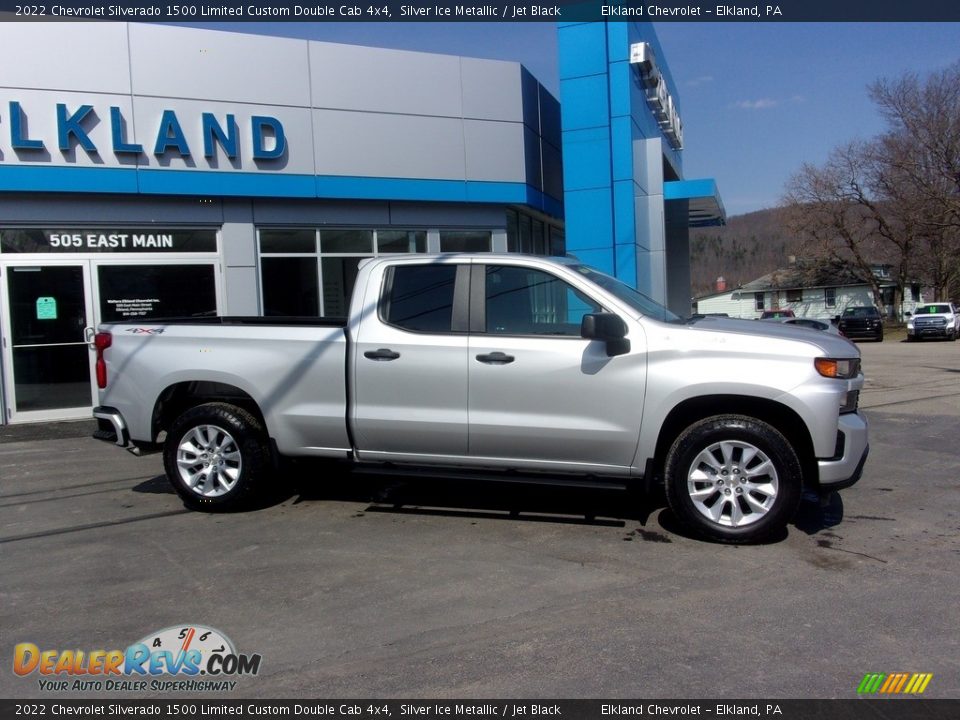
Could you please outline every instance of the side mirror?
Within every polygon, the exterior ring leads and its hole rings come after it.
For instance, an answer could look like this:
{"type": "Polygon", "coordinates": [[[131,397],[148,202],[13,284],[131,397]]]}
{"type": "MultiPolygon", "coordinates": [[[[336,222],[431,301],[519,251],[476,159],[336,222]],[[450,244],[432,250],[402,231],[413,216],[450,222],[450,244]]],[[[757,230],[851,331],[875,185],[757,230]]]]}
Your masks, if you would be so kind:
{"type": "Polygon", "coordinates": [[[583,316],[581,324],[581,336],[585,339],[605,341],[606,345],[606,352],[609,357],[625,354],[630,351],[630,341],[625,337],[628,331],[627,325],[618,315],[611,313],[594,313],[583,316]]]}

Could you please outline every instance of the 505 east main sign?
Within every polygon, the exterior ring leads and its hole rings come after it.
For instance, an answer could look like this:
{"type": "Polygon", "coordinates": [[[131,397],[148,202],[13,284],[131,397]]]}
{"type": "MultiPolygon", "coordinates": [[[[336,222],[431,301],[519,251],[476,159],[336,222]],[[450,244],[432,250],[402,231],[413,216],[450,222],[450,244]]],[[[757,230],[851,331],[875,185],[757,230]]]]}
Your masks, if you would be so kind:
{"type": "Polygon", "coordinates": [[[0,116],[0,125],[6,124],[12,149],[20,160],[33,163],[54,148],[65,154],[80,148],[92,157],[100,157],[102,150],[90,136],[101,122],[109,122],[111,142],[110,150],[117,156],[133,157],[151,154],[157,158],[179,157],[187,161],[199,152],[210,161],[220,152],[231,161],[241,159],[243,145],[250,148],[251,159],[258,161],[280,160],[289,152],[283,125],[278,118],[267,115],[251,115],[248,122],[239,122],[232,112],[219,115],[204,111],[184,122],[173,109],[164,109],[148,135],[140,142],[131,141],[128,136],[128,121],[121,106],[111,105],[106,116],[102,116],[92,104],[69,106],[65,103],[55,103],[55,132],[48,130],[49,136],[32,136],[28,116],[20,101],[13,100],[8,103],[6,117],[0,116]]]}

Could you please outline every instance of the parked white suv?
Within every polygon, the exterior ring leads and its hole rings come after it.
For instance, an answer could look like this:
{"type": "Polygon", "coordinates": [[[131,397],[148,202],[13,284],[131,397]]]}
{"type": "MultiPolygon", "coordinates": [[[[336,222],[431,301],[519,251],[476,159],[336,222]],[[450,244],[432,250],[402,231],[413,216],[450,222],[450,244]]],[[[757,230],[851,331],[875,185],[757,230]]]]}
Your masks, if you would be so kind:
{"type": "Polygon", "coordinates": [[[939,337],[954,341],[960,334],[960,316],[955,306],[951,303],[940,302],[921,305],[917,307],[912,317],[908,320],[907,327],[908,333],[907,340],[911,341],[929,337],[939,337]]]}

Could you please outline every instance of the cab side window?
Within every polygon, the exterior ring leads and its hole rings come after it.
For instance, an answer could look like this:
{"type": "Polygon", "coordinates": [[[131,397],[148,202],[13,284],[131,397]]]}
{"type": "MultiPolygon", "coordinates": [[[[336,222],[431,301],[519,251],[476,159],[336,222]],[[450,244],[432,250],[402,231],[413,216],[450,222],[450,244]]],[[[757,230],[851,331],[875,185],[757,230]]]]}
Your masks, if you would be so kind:
{"type": "Polygon", "coordinates": [[[445,333],[451,331],[455,289],[456,265],[449,264],[443,265],[431,264],[427,265],[402,265],[391,268],[388,272],[386,293],[382,316],[386,323],[407,330],[430,333],[445,333]]]}
{"type": "Polygon", "coordinates": [[[485,268],[485,308],[486,332],[492,334],[527,335],[548,335],[580,337],[580,326],[583,315],[603,311],[600,306],[578,290],[551,274],[532,268],[490,265],[485,268]]]}

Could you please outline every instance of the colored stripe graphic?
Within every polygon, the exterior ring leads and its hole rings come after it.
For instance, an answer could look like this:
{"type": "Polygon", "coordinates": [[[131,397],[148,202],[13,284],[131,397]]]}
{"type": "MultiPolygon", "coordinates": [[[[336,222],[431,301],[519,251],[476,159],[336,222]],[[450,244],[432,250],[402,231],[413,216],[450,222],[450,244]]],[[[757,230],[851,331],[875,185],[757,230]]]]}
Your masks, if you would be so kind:
{"type": "Polygon", "coordinates": [[[875,693],[879,689],[881,682],[885,679],[886,675],[877,673],[867,673],[864,677],[857,691],[858,693],[869,694],[875,693]]]}
{"type": "Polygon", "coordinates": [[[923,694],[933,677],[933,673],[866,673],[857,689],[857,694],[923,694]]]}

